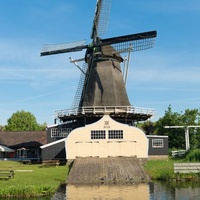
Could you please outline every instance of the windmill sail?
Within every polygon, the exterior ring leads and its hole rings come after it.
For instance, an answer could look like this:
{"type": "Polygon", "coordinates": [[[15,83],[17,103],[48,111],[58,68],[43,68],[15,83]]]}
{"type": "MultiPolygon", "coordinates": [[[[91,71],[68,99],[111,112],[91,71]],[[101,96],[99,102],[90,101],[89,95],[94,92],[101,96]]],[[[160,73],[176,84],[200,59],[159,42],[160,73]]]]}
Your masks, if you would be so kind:
{"type": "Polygon", "coordinates": [[[130,106],[130,104],[126,90],[120,63],[124,61],[120,54],[122,53],[131,52],[145,50],[153,47],[155,39],[157,35],[157,31],[152,31],[139,33],[103,39],[99,38],[105,31],[107,27],[109,14],[110,10],[111,0],[97,0],[96,8],[93,23],[91,36],[92,42],[91,44],[85,44],[85,41],[80,41],[66,44],[62,45],[45,45],[41,53],[41,56],[72,52],[86,50],[85,56],[85,60],[87,68],[79,83],[73,106],[81,108],[86,107],[100,107],[104,106],[125,107],[130,106]]]}
{"type": "Polygon", "coordinates": [[[100,37],[101,36],[106,32],[108,24],[108,20],[110,12],[111,2],[111,0],[97,0],[96,8],[95,12],[95,16],[93,21],[93,25],[91,35],[91,40],[92,38],[95,43],[96,41],[96,37],[100,37]]]}
{"type": "Polygon", "coordinates": [[[107,39],[102,39],[101,41],[103,46],[104,45],[110,44],[113,46],[114,50],[113,54],[114,53],[118,52],[121,53],[125,53],[130,51],[130,46],[132,46],[132,52],[145,50],[153,47],[154,46],[155,38],[157,34],[156,31],[150,31],[152,32],[147,32],[135,34],[118,37],[111,38],[107,39]]]}
{"type": "Polygon", "coordinates": [[[88,45],[84,45],[86,41],[84,40],[80,40],[82,41],[70,42],[72,43],[59,44],[47,45],[49,44],[43,45],[43,47],[41,52],[41,56],[51,55],[56,54],[66,53],[71,52],[80,51],[88,47],[86,46],[88,45]]]}
{"type": "Polygon", "coordinates": [[[85,40],[70,43],[55,45],[44,45],[41,54],[41,56],[51,55],[56,54],[73,52],[78,51],[82,51],[83,49],[99,47],[107,45],[111,45],[113,46],[115,50],[114,49],[113,53],[116,53],[116,51],[120,52],[124,52],[124,53],[129,50],[130,44],[132,45],[133,49],[133,51],[139,51],[151,48],[155,45],[154,44],[155,38],[157,35],[156,31],[152,31],[150,32],[146,32],[135,34],[128,35],[116,37],[105,39],[101,39],[98,43],[94,43],[87,45],[85,45],[85,40]]]}
{"type": "Polygon", "coordinates": [[[80,77],[77,89],[72,105],[72,108],[77,108],[79,106],[81,98],[82,92],[84,86],[84,82],[88,67],[86,63],[84,63],[82,67],[82,71],[83,71],[80,76],[80,77]]]}

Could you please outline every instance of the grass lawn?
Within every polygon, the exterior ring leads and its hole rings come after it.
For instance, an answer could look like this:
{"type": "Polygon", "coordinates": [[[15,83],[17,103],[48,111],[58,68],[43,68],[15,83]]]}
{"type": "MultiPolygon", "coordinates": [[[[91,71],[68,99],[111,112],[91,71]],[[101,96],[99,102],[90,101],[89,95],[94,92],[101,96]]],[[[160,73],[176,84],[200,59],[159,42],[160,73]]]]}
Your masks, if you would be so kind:
{"type": "Polygon", "coordinates": [[[25,196],[25,197],[41,195],[48,195],[54,193],[57,189],[62,183],[65,183],[69,169],[70,168],[66,165],[56,167],[54,166],[42,168],[40,164],[22,164],[18,162],[14,161],[0,161],[0,170],[6,169],[10,169],[14,170],[15,174],[14,178],[13,179],[5,180],[0,180],[0,197],[11,196],[25,196]]]}
{"type": "MultiPolygon", "coordinates": [[[[175,161],[171,159],[167,160],[149,160],[144,166],[144,168],[147,172],[153,181],[154,180],[168,180],[168,178],[173,176],[174,167],[174,163],[175,161]]],[[[180,163],[180,160],[179,161],[180,163]]]]}
{"type": "Polygon", "coordinates": [[[191,162],[183,158],[173,158],[169,157],[169,160],[149,160],[144,166],[144,168],[151,178],[153,180],[162,180],[167,181],[176,180],[178,176],[179,179],[188,179],[192,177],[193,182],[194,180],[199,181],[200,179],[200,174],[191,174],[193,173],[182,174],[174,173],[174,163],[179,162],[177,163],[186,162],[191,162]]]}
{"type": "MultiPolygon", "coordinates": [[[[49,195],[54,193],[60,185],[66,182],[67,177],[69,170],[69,166],[65,165],[56,167],[54,166],[43,168],[41,164],[22,164],[18,162],[14,161],[0,161],[0,170],[7,169],[11,169],[15,171],[15,176],[13,179],[5,180],[0,180],[0,197],[15,197],[15,196],[32,197],[42,195],[49,195]]],[[[144,168],[151,178],[153,180],[163,180],[168,181],[176,178],[177,174],[174,174],[174,162],[189,162],[184,159],[177,159],[169,158],[169,161],[164,160],[149,160],[144,166],[144,168]]],[[[183,174],[182,178],[187,178],[187,176],[191,176],[191,174],[183,174]]],[[[199,182],[200,176],[197,174],[197,179],[199,182]]],[[[193,174],[192,177],[196,178],[193,174]]]]}

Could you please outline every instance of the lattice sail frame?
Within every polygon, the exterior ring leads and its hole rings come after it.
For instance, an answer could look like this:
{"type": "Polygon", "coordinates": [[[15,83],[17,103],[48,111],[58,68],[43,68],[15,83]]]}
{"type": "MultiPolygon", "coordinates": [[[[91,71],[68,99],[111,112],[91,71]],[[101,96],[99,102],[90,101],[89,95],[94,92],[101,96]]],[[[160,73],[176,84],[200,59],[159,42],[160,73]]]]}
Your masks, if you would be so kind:
{"type": "Polygon", "coordinates": [[[84,83],[88,67],[87,63],[83,63],[82,69],[83,71],[80,75],[78,86],[76,91],[72,105],[72,108],[78,108],[79,106],[79,105],[81,98],[82,92],[84,85],[84,83]],[[85,74],[83,73],[84,71],[85,73],[85,74]]]}
{"type": "Polygon", "coordinates": [[[70,49],[70,52],[73,52],[72,48],[73,49],[74,47],[74,51],[78,51],[78,47],[81,47],[80,52],[82,49],[82,48],[86,42],[86,40],[79,40],[81,41],[69,42],[71,43],[55,44],[44,44],[42,48],[41,55],[41,56],[43,55],[47,55],[56,54],[63,53],[63,51],[68,52],[64,50],[69,49],[70,49]]]}
{"type": "Polygon", "coordinates": [[[149,49],[154,47],[155,39],[156,38],[146,38],[148,39],[144,39],[131,41],[124,42],[111,45],[114,49],[113,54],[118,53],[122,53],[133,52],[145,50],[149,49]]]}
{"type": "Polygon", "coordinates": [[[97,24],[96,23],[97,29],[97,36],[99,37],[104,35],[107,30],[110,12],[111,4],[111,0],[103,0],[105,1],[100,0],[100,5],[99,3],[100,7],[99,10],[101,11],[98,17],[97,24]]]}

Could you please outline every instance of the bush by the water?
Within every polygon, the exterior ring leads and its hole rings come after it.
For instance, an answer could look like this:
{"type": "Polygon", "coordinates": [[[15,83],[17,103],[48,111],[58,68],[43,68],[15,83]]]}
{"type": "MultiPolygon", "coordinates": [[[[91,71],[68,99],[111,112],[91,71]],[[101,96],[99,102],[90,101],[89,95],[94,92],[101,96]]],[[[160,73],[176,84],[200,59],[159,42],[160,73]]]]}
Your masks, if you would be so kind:
{"type": "Polygon", "coordinates": [[[186,159],[191,162],[199,162],[200,160],[200,149],[194,149],[196,150],[192,150],[187,154],[186,159]]]}

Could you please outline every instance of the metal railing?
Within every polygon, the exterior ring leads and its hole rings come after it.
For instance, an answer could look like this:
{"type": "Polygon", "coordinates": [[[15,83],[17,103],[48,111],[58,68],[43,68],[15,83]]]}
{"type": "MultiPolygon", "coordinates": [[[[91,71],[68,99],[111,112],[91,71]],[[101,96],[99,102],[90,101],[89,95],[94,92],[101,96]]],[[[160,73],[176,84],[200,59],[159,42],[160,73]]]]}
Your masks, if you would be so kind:
{"type": "Polygon", "coordinates": [[[111,113],[116,114],[120,114],[124,113],[128,114],[147,115],[153,116],[155,112],[153,109],[143,108],[139,107],[127,106],[88,106],[84,107],[78,108],[67,109],[55,111],[54,118],[57,119],[66,116],[71,116],[81,114],[107,114],[105,113],[109,114],[111,113]]]}

